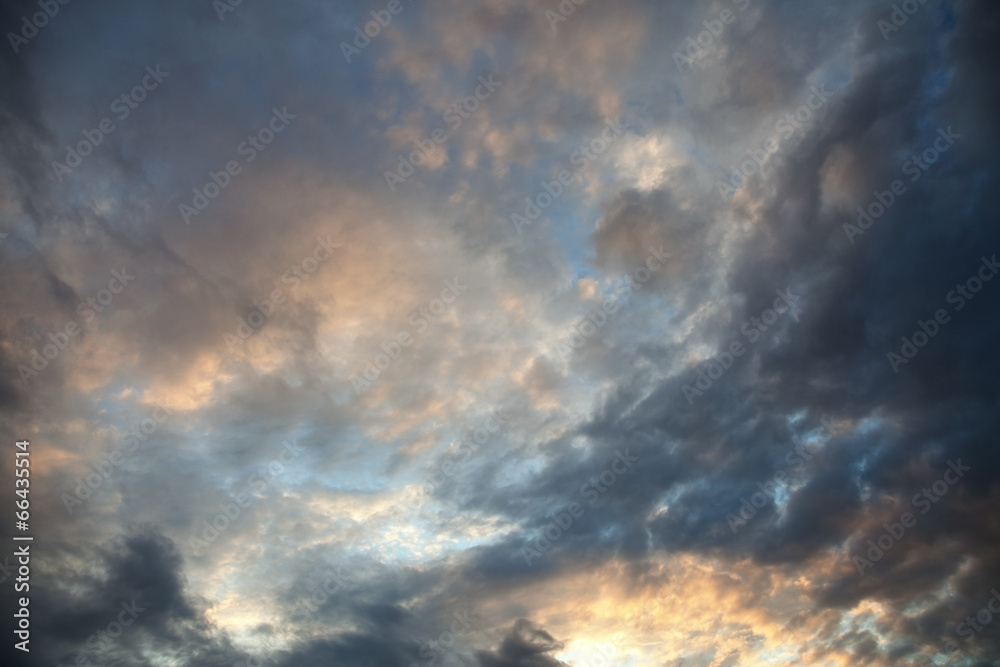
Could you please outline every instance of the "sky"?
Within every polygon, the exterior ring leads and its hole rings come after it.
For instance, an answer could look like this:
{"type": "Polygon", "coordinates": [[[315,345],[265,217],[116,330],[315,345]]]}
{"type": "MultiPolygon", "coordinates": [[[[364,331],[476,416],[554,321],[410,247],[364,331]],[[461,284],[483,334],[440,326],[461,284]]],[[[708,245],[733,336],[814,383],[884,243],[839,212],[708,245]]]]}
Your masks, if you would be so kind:
{"type": "Polygon", "coordinates": [[[44,667],[648,667],[1000,665],[1000,455],[998,200],[1000,5],[982,0],[696,0],[285,0],[3,0],[0,11],[0,458],[4,664],[44,667]]]}

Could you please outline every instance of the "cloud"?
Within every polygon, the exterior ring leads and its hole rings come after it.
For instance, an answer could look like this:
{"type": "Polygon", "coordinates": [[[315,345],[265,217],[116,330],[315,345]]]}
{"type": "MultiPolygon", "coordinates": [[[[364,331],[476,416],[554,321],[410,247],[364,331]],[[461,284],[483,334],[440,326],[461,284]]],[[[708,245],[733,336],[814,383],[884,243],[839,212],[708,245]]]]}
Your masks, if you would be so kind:
{"type": "Polygon", "coordinates": [[[481,667],[561,667],[566,664],[548,655],[564,647],[562,643],[555,640],[550,634],[527,619],[518,619],[505,637],[496,651],[481,651],[476,654],[481,667]]]}
{"type": "MultiPolygon", "coordinates": [[[[23,49],[0,56],[0,179],[0,304],[0,425],[9,440],[31,439],[34,661],[67,665],[133,598],[144,610],[133,627],[91,657],[92,663],[232,665],[253,657],[272,664],[401,665],[428,660],[489,666],[585,664],[595,647],[613,645],[622,664],[719,665],[786,659],[807,664],[921,665],[940,658],[962,620],[981,609],[1000,580],[995,550],[996,453],[997,285],[976,272],[997,253],[996,7],[967,1],[928,3],[886,42],[876,26],[893,4],[850,2],[820,8],[766,0],[685,6],[639,0],[581,5],[553,32],[543,4],[515,1],[409,3],[350,64],[339,47],[388,5],[243,2],[221,22],[210,3],[107,2],[66,4],[23,49]],[[491,72],[503,84],[432,152],[429,165],[390,192],[383,177],[491,72]],[[61,182],[51,168],[157,63],[171,75],[61,182]],[[726,6],[738,16],[695,63],[678,73],[673,56],[726,6]],[[917,511],[916,524],[861,577],[852,560],[906,511],[917,511]],[[574,177],[522,234],[510,222],[564,170],[574,177]],[[951,318],[899,369],[886,359],[941,309],[951,318]],[[913,503],[958,458],[972,469],[924,514],[913,503]],[[186,225],[180,212],[232,159],[241,171],[186,225]],[[585,509],[531,565],[520,553],[575,503],[585,509]],[[774,137],[777,147],[730,198],[716,186],[774,137]],[[239,146],[262,133],[277,106],[296,117],[250,160],[239,146]],[[622,282],[661,244],[670,259],[626,299],[622,282]],[[844,232],[898,180],[906,186],[861,235],[844,232]],[[591,504],[586,494],[625,450],[639,459],[591,504]],[[581,168],[581,151],[619,116],[623,134],[581,168]],[[830,99],[790,132],[781,130],[817,85],[830,99]],[[510,423],[474,450],[463,443],[498,409],[510,423]],[[609,298],[620,304],[582,345],[569,345],[609,298]],[[835,425],[832,436],[800,463],[788,457],[819,439],[825,420],[835,425]],[[105,304],[112,271],[136,275],[105,304]],[[171,415],[150,434],[140,426],[160,405],[171,415]],[[481,617],[468,632],[452,633],[455,613],[481,617]],[[778,292],[794,294],[795,314],[774,312],[778,292]],[[957,138],[947,151],[926,152],[948,127],[957,138]],[[64,495],[88,490],[86,502],[68,512],[64,495]],[[274,468],[286,440],[303,452],[274,468]],[[334,593],[323,590],[331,572],[346,573],[334,593]],[[327,239],[337,247],[321,262],[313,252],[327,239]],[[140,444],[115,465],[105,463],[135,440],[140,444]],[[454,302],[441,294],[456,279],[463,287],[454,302]],[[210,529],[219,533],[204,550],[194,548],[210,529]],[[700,374],[712,383],[689,401],[700,374]]],[[[962,651],[966,664],[989,661],[1000,625],[988,623],[962,651]]],[[[0,23],[15,31],[37,2],[7,2],[0,23]]],[[[4,479],[16,480],[10,457],[0,461],[4,479]]]]}

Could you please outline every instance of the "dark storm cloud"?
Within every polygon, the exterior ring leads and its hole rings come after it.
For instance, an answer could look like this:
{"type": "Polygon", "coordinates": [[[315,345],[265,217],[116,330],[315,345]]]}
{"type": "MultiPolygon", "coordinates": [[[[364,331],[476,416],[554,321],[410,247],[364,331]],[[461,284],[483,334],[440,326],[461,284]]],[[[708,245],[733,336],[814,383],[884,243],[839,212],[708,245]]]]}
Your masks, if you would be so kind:
{"type": "MultiPolygon", "coordinates": [[[[997,45],[984,43],[985,26],[996,26],[997,12],[973,2],[956,5],[957,30],[943,38],[929,40],[926,23],[906,26],[910,33],[887,49],[873,39],[864,44],[871,64],[860,68],[821,123],[777,169],[775,196],[768,198],[727,277],[732,292],[743,297],[744,308],[715,325],[711,341],[741,340],[738,324],[768,308],[777,287],[803,295],[801,321],[778,324],[782,337],[764,339],[692,407],[684,400],[680,385],[694,382],[694,372],[668,380],[641,402],[623,385],[596,422],[580,430],[598,441],[597,451],[605,455],[630,444],[644,461],[606,515],[602,508],[574,523],[537,566],[551,573],[553,558],[602,560],[601,550],[641,557],[645,548],[629,548],[631,534],[641,534],[642,517],[673,491],[669,514],[650,523],[657,549],[702,551],[802,568],[849,538],[849,554],[859,553],[893,515],[885,499],[897,498],[895,516],[911,507],[911,497],[936,479],[952,459],[974,464],[967,477],[863,580],[844,558],[842,575],[821,590],[819,605],[852,606],[864,597],[882,600],[900,610],[954,575],[962,577],[964,594],[978,593],[998,577],[994,545],[998,540],[985,509],[995,489],[996,454],[989,435],[997,429],[996,341],[999,325],[989,286],[957,312],[915,360],[894,373],[885,356],[939,308],[950,308],[945,295],[977,273],[981,257],[991,258],[1000,246],[996,225],[995,127],[974,120],[999,113],[994,87],[981,80],[981,63],[997,45]],[[773,500],[735,537],[724,520],[785,464],[781,458],[805,432],[817,429],[823,416],[849,420],[873,419],[867,430],[840,435],[806,467],[780,521],[773,500]],[[842,227],[857,218],[853,210],[900,177],[902,163],[934,142],[938,129],[952,126],[962,137],[866,234],[849,243],[842,227]],[[844,146],[854,153],[859,201],[835,212],[821,206],[823,165],[844,146]],[[798,413],[806,415],[794,430],[784,418],[798,413]],[[611,521],[620,527],[611,539],[603,529],[611,521]],[[953,103],[952,86],[961,90],[962,105],[953,103]],[[941,62],[951,67],[944,84],[941,62]]],[[[471,508],[488,502],[492,511],[522,517],[525,532],[476,556],[476,566],[500,578],[532,571],[517,561],[516,550],[546,523],[545,513],[568,503],[595,463],[554,455],[542,473],[522,488],[517,500],[481,493],[468,496],[471,508]]],[[[665,192],[645,198],[625,192],[594,234],[599,259],[640,254],[644,236],[670,235],[687,217],[668,207],[665,192]]],[[[871,638],[844,637],[860,661],[877,653],[871,638]]],[[[645,346],[646,357],[669,360],[670,346],[645,346]]],[[[686,286],[657,289],[697,291],[696,273],[686,286]]],[[[797,32],[791,24],[773,30],[797,32]]]]}
{"type": "Polygon", "coordinates": [[[163,656],[183,652],[186,662],[218,667],[233,665],[242,656],[224,640],[212,636],[211,623],[204,617],[205,605],[184,585],[181,558],[171,542],[149,528],[140,528],[113,544],[100,547],[96,552],[67,546],[63,556],[85,559],[95,565],[86,571],[76,571],[67,560],[57,571],[58,577],[52,580],[37,577],[32,583],[32,614],[36,631],[50,640],[32,643],[32,665],[74,664],[81,653],[92,664],[119,664],[133,666],[148,664],[147,652],[163,656]],[[129,624],[125,627],[111,625],[123,620],[129,624]]]}
{"type": "MultiPolygon", "coordinates": [[[[38,619],[34,631],[59,640],[32,646],[33,665],[72,664],[82,652],[93,664],[147,665],[149,656],[178,657],[186,664],[228,667],[255,657],[237,649],[205,616],[210,606],[184,583],[184,563],[173,543],[149,528],[137,528],[128,536],[88,554],[66,544],[62,556],[69,558],[83,558],[94,564],[93,575],[74,571],[68,564],[59,570],[56,581],[32,586],[32,617],[38,619]],[[121,616],[123,609],[136,610],[135,619],[113,642],[106,642],[99,633],[121,616]]],[[[331,607],[318,610],[319,618],[349,620],[358,631],[337,633],[333,638],[297,642],[293,649],[267,657],[274,664],[289,666],[333,661],[339,664],[404,667],[425,660],[434,649],[429,641],[456,624],[446,613],[439,617],[432,609],[417,629],[413,615],[393,603],[364,601],[410,595],[393,583],[380,590],[376,584],[358,588],[356,582],[338,600],[344,614],[331,615],[331,607]]],[[[257,629],[263,635],[272,634],[274,627],[257,629]]]]}
{"type": "Polygon", "coordinates": [[[564,647],[562,643],[555,640],[550,634],[527,619],[518,619],[496,651],[478,651],[477,657],[481,667],[564,667],[566,664],[548,655],[564,647]]]}
{"type": "Polygon", "coordinates": [[[352,621],[362,625],[363,631],[341,633],[336,639],[326,639],[303,642],[292,651],[278,658],[278,664],[289,667],[305,664],[348,664],[363,667],[374,667],[384,665],[388,667],[405,667],[425,657],[418,655],[420,650],[417,642],[405,637],[402,632],[401,623],[407,615],[401,608],[393,605],[374,605],[353,608],[352,621]]]}

